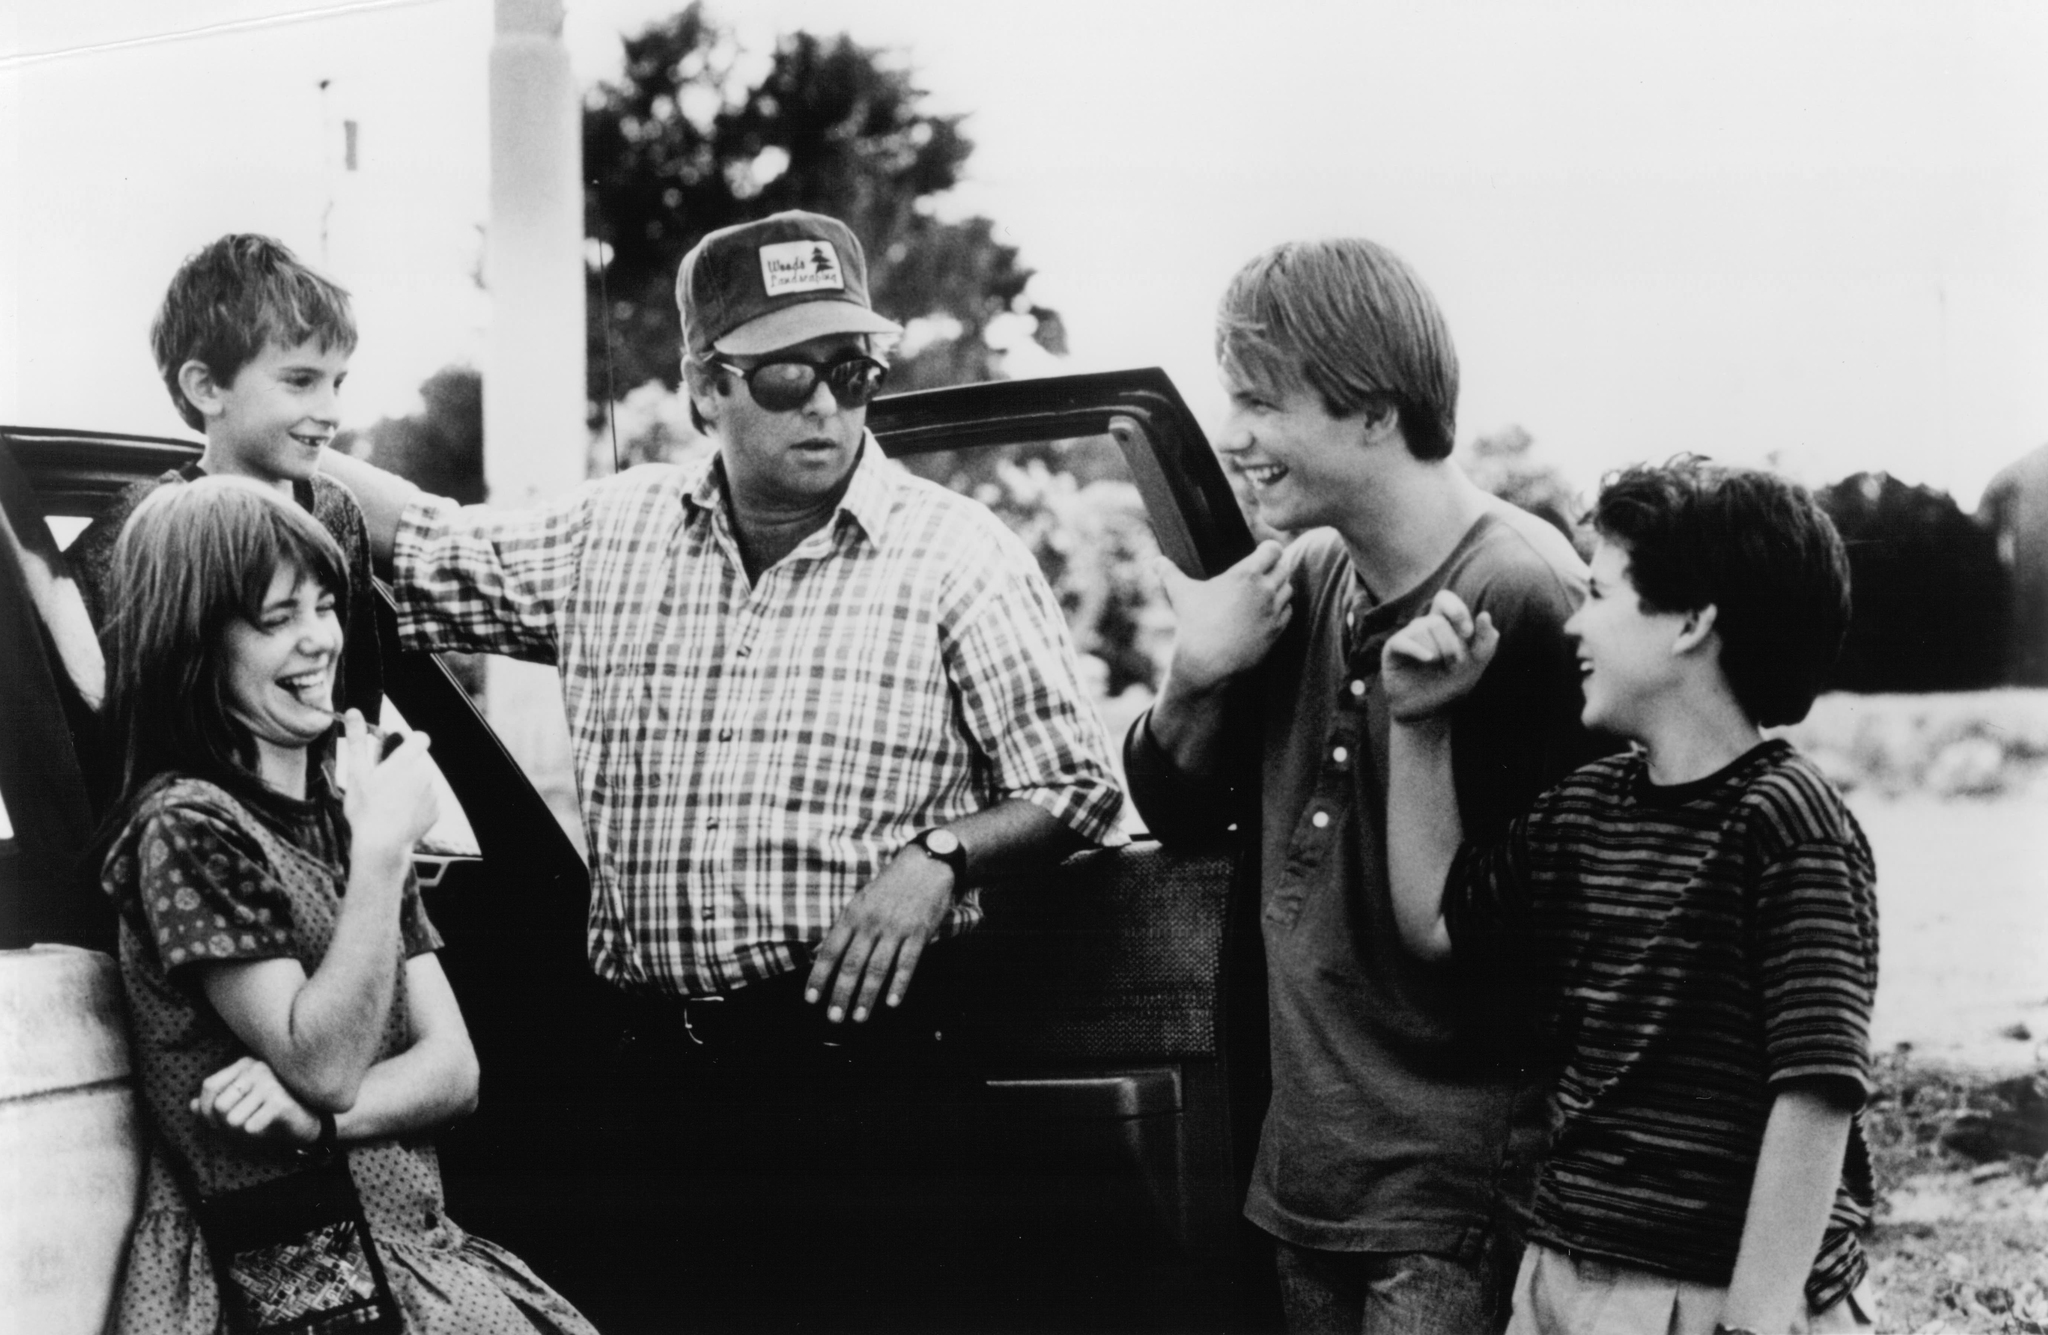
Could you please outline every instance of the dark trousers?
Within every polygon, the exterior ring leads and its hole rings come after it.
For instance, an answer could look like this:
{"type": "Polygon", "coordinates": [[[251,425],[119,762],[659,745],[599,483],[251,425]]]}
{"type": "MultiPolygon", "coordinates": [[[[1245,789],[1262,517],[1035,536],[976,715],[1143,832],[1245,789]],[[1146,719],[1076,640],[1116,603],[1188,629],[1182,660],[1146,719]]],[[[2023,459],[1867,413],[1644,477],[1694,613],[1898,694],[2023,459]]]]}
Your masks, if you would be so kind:
{"type": "Polygon", "coordinates": [[[966,1323],[992,1221],[974,1218],[980,1087],[946,1049],[943,964],[929,973],[931,953],[901,1010],[882,1008],[865,1025],[827,1025],[819,1008],[802,1002],[802,970],[710,1001],[635,996],[601,984],[599,1031],[606,1045],[593,1136],[598,1168],[580,1188],[591,1234],[565,1284],[608,1335],[637,1331],[955,1330],[966,1323]]]}

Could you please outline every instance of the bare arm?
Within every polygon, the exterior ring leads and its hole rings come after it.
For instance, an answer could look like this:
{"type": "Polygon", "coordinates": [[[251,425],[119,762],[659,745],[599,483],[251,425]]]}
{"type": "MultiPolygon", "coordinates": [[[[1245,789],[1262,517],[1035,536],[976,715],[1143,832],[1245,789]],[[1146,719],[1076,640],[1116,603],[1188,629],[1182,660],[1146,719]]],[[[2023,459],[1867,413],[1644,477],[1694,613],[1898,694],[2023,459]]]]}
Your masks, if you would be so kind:
{"type": "Polygon", "coordinates": [[[1433,718],[1410,723],[1396,722],[1390,727],[1387,832],[1388,867],[1396,923],[1404,945],[1417,957],[1427,960],[1443,959],[1451,953],[1451,942],[1444,921],[1442,900],[1449,869],[1463,836],[1453,776],[1450,728],[1446,720],[1433,718]]]}
{"type": "Polygon", "coordinates": [[[1775,1098],[1765,1129],[1737,1259],[1720,1323],[1758,1331],[1786,1330],[1804,1307],[1804,1283],[1818,1253],[1841,1172],[1852,1113],[1829,1099],[1814,1085],[1792,1085],[1775,1098]]]}
{"type": "Polygon", "coordinates": [[[948,828],[959,835],[968,854],[967,879],[971,885],[988,876],[1055,861],[1088,846],[1088,840],[1035,803],[1022,797],[1006,799],[987,809],[950,822],[948,828]]]}
{"type": "Polygon", "coordinates": [[[342,1141],[362,1140],[438,1128],[469,1114],[476,1108],[480,1070],[459,1006],[436,956],[429,952],[406,960],[407,1013],[414,1040],[405,1051],[370,1067],[354,1106],[337,1118],[337,1130],[342,1141]]]}
{"type": "Polygon", "coordinates": [[[1499,637],[1486,613],[1475,620],[1458,597],[1447,590],[1437,594],[1429,611],[1389,638],[1382,652],[1382,677],[1390,715],[1387,833],[1388,867],[1397,926],[1408,949],[1422,959],[1442,959],[1452,950],[1441,909],[1445,882],[1463,836],[1454,775],[1451,730],[1446,710],[1476,685],[1497,648],[1499,637]]]}
{"type": "Polygon", "coordinates": [[[1153,737],[1174,766],[1185,775],[1207,775],[1220,763],[1225,719],[1224,681],[1195,686],[1175,678],[1171,669],[1152,705],[1149,717],[1153,737]]]}
{"type": "Polygon", "coordinates": [[[329,449],[321,453],[320,470],[352,492],[363,513],[367,525],[373,558],[380,574],[390,577],[399,520],[407,506],[426,497],[426,493],[409,481],[365,462],[329,449]]]}
{"type": "MultiPolygon", "coordinates": [[[[829,995],[828,1018],[837,1023],[850,1014],[855,1022],[865,1022],[886,982],[888,1006],[900,1005],[923,952],[959,890],[951,867],[917,848],[905,848],[844,907],[819,949],[806,984],[806,999],[815,1003],[829,995]]],[[[947,823],[967,852],[967,880],[971,884],[985,875],[1057,859],[1086,845],[1084,837],[1026,798],[1009,798],[985,810],[947,823]]]]}
{"type": "MultiPolygon", "coordinates": [[[[353,1107],[336,1117],[337,1135],[341,1140],[361,1140],[434,1129],[468,1114],[475,1108],[480,1073],[461,1012],[436,958],[428,953],[407,960],[408,1017],[414,1041],[403,1053],[370,1066],[353,1107]]],[[[307,1146],[319,1139],[320,1122],[260,1059],[245,1056],[205,1079],[191,1110],[219,1130],[307,1146]]]]}
{"type": "Polygon", "coordinates": [[[339,1113],[352,1105],[382,1037],[399,956],[399,903],[413,845],[432,823],[436,808],[425,733],[413,733],[388,760],[377,762],[377,743],[366,733],[359,714],[350,711],[347,737],[353,778],[346,802],[352,831],[350,874],[330,945],[310,977],[296,959],[282,958],[207,966],[201,980],[209,1001],[239,1038],[310,1107],[339,1113]]]}
{"type": "Polygon", "coordinates": [[[1230,681],[1261,662],[1290,620],[1292,589],[1289,565],[1279,544],[1267,540],[1236,565],[1207,581],[1191,579],[1162,557],[1155,568],[1178,621],[1174,647],[1164,683],[1149,715],[1153,737],[1175,766],[1186,775],[1207,775],[1219,760],[1223,730],[1225,690],[1230,681]]]}

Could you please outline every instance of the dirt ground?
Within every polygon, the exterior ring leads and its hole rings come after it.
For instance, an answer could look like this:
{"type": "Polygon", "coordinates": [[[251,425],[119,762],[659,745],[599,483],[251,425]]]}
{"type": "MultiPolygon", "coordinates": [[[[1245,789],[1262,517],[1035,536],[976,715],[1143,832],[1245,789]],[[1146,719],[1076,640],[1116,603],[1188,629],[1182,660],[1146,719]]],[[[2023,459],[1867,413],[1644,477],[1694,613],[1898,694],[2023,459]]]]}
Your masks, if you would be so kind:
{"type": "Polygon", "coordinates": [[[1873,1020],[1873,1048],[1886,1053],[1906,1042],[1920,1058],[1993,1071],[2031,1070],[2048,1061],[2048,781],[2036,780],[2020,791],[1995,798],[1886,797],[1867,789],[1851,794],[1850,804],[1871,842],[1880,875],[1880,988],[1873,1020]]]}

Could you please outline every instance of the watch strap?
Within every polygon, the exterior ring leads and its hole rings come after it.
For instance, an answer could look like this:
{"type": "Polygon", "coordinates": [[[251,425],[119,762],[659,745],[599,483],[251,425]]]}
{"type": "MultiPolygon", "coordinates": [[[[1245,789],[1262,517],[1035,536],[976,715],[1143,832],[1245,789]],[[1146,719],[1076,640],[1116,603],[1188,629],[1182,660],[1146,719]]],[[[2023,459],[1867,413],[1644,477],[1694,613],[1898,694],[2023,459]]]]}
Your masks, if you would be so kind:
{"type": "Polygon", "coordinates": [[[916,833],[909,842],[930,857],[949,866],[955,875],[954,891],[957,896],[964,888],[967,870],[967,853],[964,845],[954,833],[941,827],[933,827],[916,833]]]}
{"type": "Polygon", "coordinates": [[[319,1132],[315,1142],[310,1145],[297,1147],[296,1153],[306,1161],[325,1163],[338,1153],[338,1130],[335,1113],[323,1110],[318,1113],[319,1132]]]}

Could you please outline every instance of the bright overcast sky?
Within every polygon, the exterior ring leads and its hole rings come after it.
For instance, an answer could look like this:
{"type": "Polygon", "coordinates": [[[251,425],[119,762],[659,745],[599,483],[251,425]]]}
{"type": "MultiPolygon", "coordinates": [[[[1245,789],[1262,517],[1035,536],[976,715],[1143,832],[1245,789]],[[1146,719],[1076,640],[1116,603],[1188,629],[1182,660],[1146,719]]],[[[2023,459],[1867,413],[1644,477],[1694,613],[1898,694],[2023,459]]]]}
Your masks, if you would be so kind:
{"type": "MultiPolygon", "coordinates": [[[[1289,237],[1357,232],[1388,242],[1417,265],[1446,308],[1464,363],[1463,436],[1518,422],[1583,486],[1612,464],[1685,450],[1781,464],[1811,483],[1872,467],[1951,489],[1968,505],[1994,469],[2048,439],[2048,6],[1987,4],[1258,4],[763,0],[717,7],[758,44],[790,26],[851,33],[913,65],[938,110],[970,113],[971,181],[946,208],[991,215],[1038,273],[1033,295],[1065,314],[1074,351],[1065,364],[1019,357],[1018,373],[1163,364],[1205,417],[1220,407],[1207,343],[1213,301],[1237,264],[1289,237]]],[[[271,230],[357,292],[364,328],[347,407],[356,424],[412,408],[414,387],[442,363],[482,358],[490,303],[474,282],[485,221],[485,78],[492,12],[482,0],[0,0],[0,420],[175,432],[144,344],[149,312],[180,257],[223,230],[271,230]],[[338,125],[361,126],[359,171],[341,170],[338,125]],[[114,44],[206,24],[231,25],[178,41],[114,44]],[[275,25],[251,22],[337,6],[343,14],[275,25]]],[[[586,80],[613,71],[618,37],[670,8],[647,0],[568,0],[571,55],[586,80]]]]}

